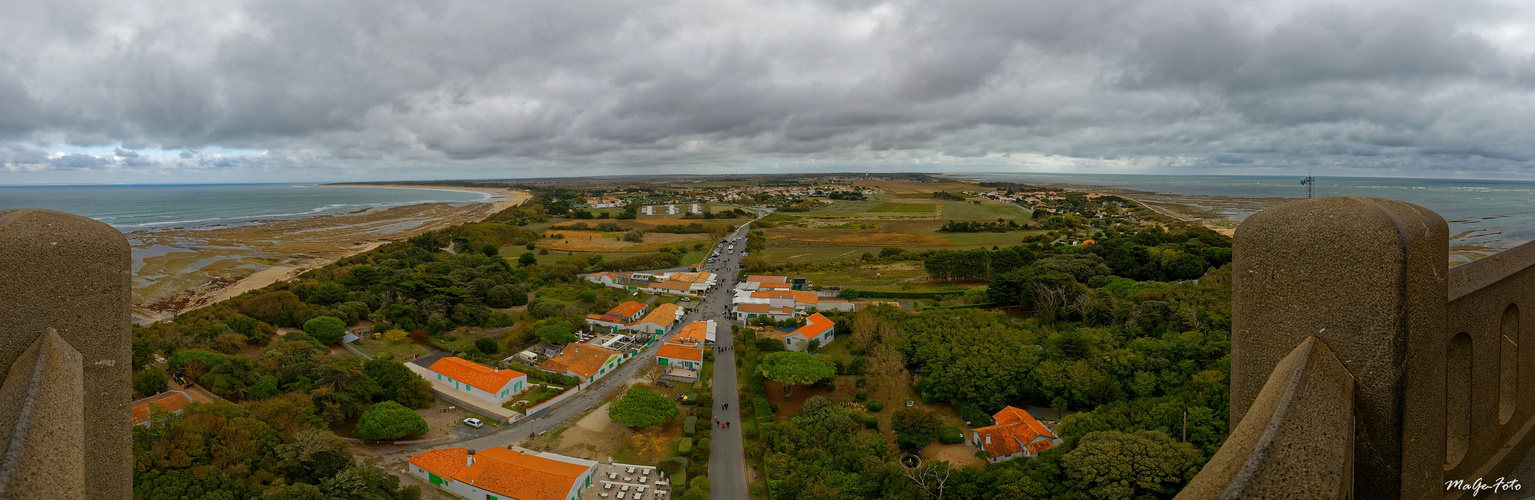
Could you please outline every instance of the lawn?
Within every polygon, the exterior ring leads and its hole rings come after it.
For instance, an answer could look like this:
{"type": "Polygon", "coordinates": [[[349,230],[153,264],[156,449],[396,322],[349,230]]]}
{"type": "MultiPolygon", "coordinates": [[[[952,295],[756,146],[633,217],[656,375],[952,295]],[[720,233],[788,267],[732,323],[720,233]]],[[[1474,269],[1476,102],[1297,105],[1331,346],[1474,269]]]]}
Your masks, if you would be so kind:
{"type": "Polygon", "coordinates": [[[545,384],[536,384],[531,386],[519,398],[503,403],[503,407],[510,410],[521,412],[525,412],[526,408],[536,405],[554,397],[564,392],[568,388],[545,384]]]}
{"type": "Polygon", "coordinates": [[[396,360],[405,361],[413,358],[418,355],[426,355],[430,353],[428,349],[408,339],[395,342],[383,338],[376,340],[372,339],[372,334],[366,334],[354,344],[360,349],[376,357],[380,354],[387,352],[392,354],[396,360]]]}
{"type": "Polygon", "coordinates": [[[994,220],[998,219],[1015,220],[1028,220],[1031,216],[1031,212],[1015,205],[987,200],[977,204],[972,204],[968,202],[943,202],[941,218],[948,220],[994,220]]]}
{"type": "Polygon", "coordinates": [[[894,212],[917,213],[932,213],[937,205],[930,203],[902,203],[886,202],[878,205],[869,210],[871,212],[894,212]]]}

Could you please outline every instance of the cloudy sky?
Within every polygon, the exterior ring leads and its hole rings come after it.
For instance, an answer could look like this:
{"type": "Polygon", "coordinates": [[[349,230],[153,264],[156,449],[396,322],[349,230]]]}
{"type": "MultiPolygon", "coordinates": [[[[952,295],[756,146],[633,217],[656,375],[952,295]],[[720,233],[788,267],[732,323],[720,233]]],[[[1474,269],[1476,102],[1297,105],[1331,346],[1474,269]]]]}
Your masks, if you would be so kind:
{"type": "Polygon", "coordinates": [[[845,171],[863,170],[1275,174],[1535,178],[1535,4],[1497,1],[913,0],[587,0],[572,2],[541,0],[276,0],[0,1],[0,184],[486,178],[595,174],[845,171]]]}

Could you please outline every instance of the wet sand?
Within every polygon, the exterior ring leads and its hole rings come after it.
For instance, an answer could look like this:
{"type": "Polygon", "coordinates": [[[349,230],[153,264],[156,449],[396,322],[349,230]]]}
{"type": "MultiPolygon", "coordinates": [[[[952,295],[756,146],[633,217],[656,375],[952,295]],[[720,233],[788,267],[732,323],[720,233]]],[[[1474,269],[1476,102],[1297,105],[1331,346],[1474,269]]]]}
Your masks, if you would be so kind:
{"type": "MultiPolygon", "coordinates": [[[[133,248],[142,255],[134,264],[134,321],[144,323],[168,319],[181,312],[210,304],[287,279],[353,254],[370,250],[388,242],[406,239],[419,234],[481,219],[528,199],[529,193],[502,189],[441,187],[454,190],[489,192],[491,197],[479,203],[427,203],[297,219],[261,221],[252,224],[228,227],[139,231],[126,234],[133,248]]],[[[412,188],[437,188],[425,186],[408,186],[412,188]]]]}

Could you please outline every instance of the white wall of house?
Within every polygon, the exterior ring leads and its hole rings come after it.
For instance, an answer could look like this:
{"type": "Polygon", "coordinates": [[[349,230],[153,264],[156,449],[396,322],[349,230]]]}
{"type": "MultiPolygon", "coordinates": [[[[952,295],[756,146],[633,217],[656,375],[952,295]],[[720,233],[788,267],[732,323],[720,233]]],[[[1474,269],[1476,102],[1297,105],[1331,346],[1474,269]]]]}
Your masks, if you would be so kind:
{"type": "MultiPolygon", "coordinates": [[[[460,481],[452,480],[448,478],[442,478],[446,483],[438,486],[466,499],[480,499],[515,500],[515,497],[491,492],[460,481]]],[[[581,491],[591,486],[593,468],[589,470],[575,481],[565,497],[566,500],[574,500],[579,498],[581,491]]],[[[407,464],[410,473],[428,484],[432,484],[429,473],[422,468],[414,464],[407,464]]]]}
{"type": "Polygon", "coordinates": [[[698,370],[702,368],[702,362],[698,361],[679,358],[675,358],[660,356],[658,356],[658,364],[671,367],[678,367],[691,370],[698,370]],[[663,360],[667,362],[662,363],[663,360]]]}
{"type": "Polygon", "coordinates": [[[468,384],[437,372],[431,372],[434,379],[454,388],[461,394],[481,400],[496,406],[500,405],[509,399],[527,388],[527,381],[525,375],[511,379],[505,386],[495,391],[486,391],[482,389],[473,387],[468,384]]]}

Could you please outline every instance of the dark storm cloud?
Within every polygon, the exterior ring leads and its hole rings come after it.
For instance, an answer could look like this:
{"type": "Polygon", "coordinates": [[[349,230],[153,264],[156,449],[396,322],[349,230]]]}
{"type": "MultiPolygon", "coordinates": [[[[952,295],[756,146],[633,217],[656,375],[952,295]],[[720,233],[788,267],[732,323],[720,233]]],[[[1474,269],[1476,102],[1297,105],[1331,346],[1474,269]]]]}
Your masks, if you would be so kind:
{"type": "Polygon", "coordinates": [[[922,163],[939,171],[988,164],[1132,169],[1330,167],[1432,174],[1434,170],[1529,175],[1535,105],[1535,12],[1520,4],[1491,2],[1246,2],[1195,0],[882,1],[872,0],[493,2],[231,0],[143,2],[1,0],[0,33],[0,172],[103,170],[209,175],[238,171],[318,178],[375,173],[410,176],[424,167],[459,176],[495,176],[504,165],[570,171],[687,165],[732,166],[922,163]]]}

